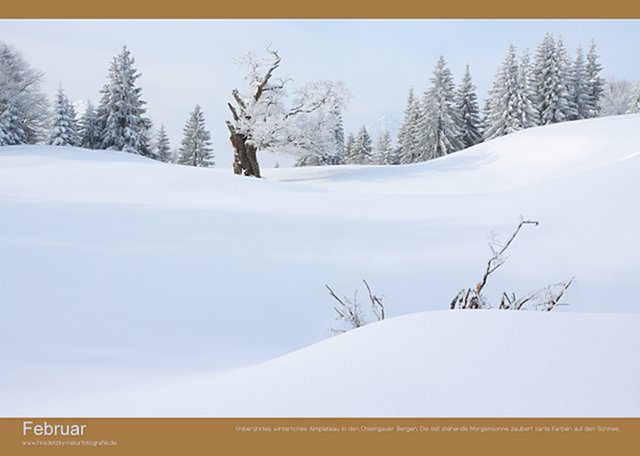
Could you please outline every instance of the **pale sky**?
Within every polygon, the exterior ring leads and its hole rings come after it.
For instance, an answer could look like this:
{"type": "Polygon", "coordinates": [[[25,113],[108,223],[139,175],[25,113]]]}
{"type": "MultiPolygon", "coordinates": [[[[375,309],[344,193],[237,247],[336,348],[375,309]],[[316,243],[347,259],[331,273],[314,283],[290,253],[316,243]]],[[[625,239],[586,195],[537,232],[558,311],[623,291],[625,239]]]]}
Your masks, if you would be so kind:
{"type": "Polygon", "coordinates": [[[92,20],[0,20],[0,39],[22,51],[32,66],[45,72],[43,90],[51,99],[60,84],[72,100],[89,99],[97,105],[110,62],[124,44],[128,46],[142,75],[139,80],[149,116],[157,127],[164,123],[173,146],[179,145],[185,121],[196,104],[201,104],[212,136],[217,166],[230,166],[232,154],[224,121],[229,116],[226,104],[233,88],[243,89],[242,73],[232,60],[247,51],[262,55],[268,44],[279,50],[283,60],[278,73],[292,77],[292,88],[317,79],[342,80],[351,91],[352,97],[343,116],[347,133],[365,124],[374,135],[384,121],[394,135],[402,117],[408,91],[411,86],[420,96],[428,87],[432,70],[439,56],[443,54],[458,83],[467,62],[482,102],[510,42],[519,52],[528,47],[533,54],[545,31],[561,35],[570,54],[580,45],[587,49],[592,39],[596,42],[604,77],[613,76],[640,81],[640,20],[461,20],[92,20]]]}

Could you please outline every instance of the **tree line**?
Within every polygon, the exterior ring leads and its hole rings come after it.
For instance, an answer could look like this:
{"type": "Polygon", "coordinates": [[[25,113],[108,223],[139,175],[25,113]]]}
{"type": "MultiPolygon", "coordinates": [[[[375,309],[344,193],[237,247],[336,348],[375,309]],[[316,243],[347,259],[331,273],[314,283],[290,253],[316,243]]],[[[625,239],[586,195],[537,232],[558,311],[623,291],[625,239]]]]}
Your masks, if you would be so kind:
{"type": "Polygon", "coordinates": [[[142,98],[142,89],[136,83],[141,74],[134,68],[135,60],[126,46],[113,59],[108,70],[107,81],[100,91],[101,98],[97,107],[87,103],[84,113],[78,118],[74,106],[60,87],[51,107],[40,89],[43,73],[32,68],[18,50],[4,43],[0,43],[0,146],[42,143],[55,146],[72,146],[90,149],[116,150],[137,154],[167,162],[172,161],[191,166],[212,166],[214,162],[209,131],[205,127],[204,114],[198,105],[190,115],[183,130],[184,135],[177,155],[172,152],[165,128],[161,126],[155,138],[151,138],[152,121],[146,116],[146,103],[142,98]]]}
{"type": "Polygon", "coordinates": [[[354,135],[349,133],[345,146],[344,164],[405,164],[425,161],[443,156],[507,134],[532,127],[573,120],[592,118],[597,116],[640,112],[640,83],[633,88],[631,84],[615,80],[608,84],[601,75],[602,67],[598,61],[595,43],[591,43],[586,54],[578,47],[573,57],[569,56],[561,38],[547,33],[539,44],[533,62],[526,50],[518,57],[514,46],[510,45],[496,75],[488,96],[481,110],[468,64],[465,68],[461,82],[456,90],[451,73],[442,55],[437,62],[430,80],[431,85],[419,99],[411,88],[408,95],[402,123],[398,132],[397,145],[392,148],[388,131],[384,127],[374,142],[364,126],[354,135]]]}
{"type": "MultiPolygon", "coordinates": [[[[510,45],[496,75],[488,96],[481,110],[468,64],[457,88],[444,57],[438,59],[430,79],[430,87],[419,97],[410,89],[395,146],[388,130],[383,128],[374,140],[365,126],[345,136],[342,113],[350,94],[340,82],[316,81],[290,91],[291,79],[276,77],[282,59],[276,51],[268,50],[267,58],[261,59],[246,53],[238,62],[246,68],[246,87],[242,90],[233,89],[229,106],[231,117],[227,123],[234,152],[234,173],[260,177],[257,150],[289,152],[298,156],[296,166],[354,164],[372,164],[389,165],[415,163],[437,158],[497,137],[535,126],[629,112],[640,112],[640,84],[634,86],[623,80],[605,81],[601,74],[602,69],[593,41],[585,54],[580,46],[570,57],[561,38],[545,34],[532,60],[526,50],[519,57],[514,46],[510,45]]],[[[32,68],[18,50],[0,41],[0,145],[44,144],[125,151],[168,162],[207,167],[215,164],[211,139],[201,107],[196,105],[185,125],[179,149],[173,151],[163,124],[152,139],[152,122],[147,116],[134,59],[126,46],[112,60],[97,108],[89,103],[79,118],[72,104],[60,87],[51,107],[40,89],[43,73],[32,68]]]]}

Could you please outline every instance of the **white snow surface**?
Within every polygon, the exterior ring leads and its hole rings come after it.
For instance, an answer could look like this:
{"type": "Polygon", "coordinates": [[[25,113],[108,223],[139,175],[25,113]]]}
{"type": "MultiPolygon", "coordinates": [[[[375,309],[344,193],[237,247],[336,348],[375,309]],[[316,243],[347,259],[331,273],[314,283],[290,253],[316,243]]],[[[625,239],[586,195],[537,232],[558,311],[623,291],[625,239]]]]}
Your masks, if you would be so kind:
{"type": "Polygon", "coordinates": [[[629,115],[560,124],[523,131],[423,164],[390,167],[356,166],[269,169],[262,180],[233,176],[228,169],[200,169],[159,163],[125,153],[57,147],[23,146],[0,148],[0,310],[0,416],[640,416],[640,310],[635,299],[640,266],[637,234],[640,230],[640,215],[635,197],[640,189],[640,115],[629,115]],[[525,227],[510,250],[510,258],[488,283],[487,296],[495,302],[503,290],[521,293],[571,277],[577,278],[565,297],[569,304],[554,312],[445,311],[457,291],[477,283],[489,256],[486,237],[493,231],[503,240],[514,230],[520,215],[540,221],[540,227],[525,227]],[[324,283],[344,295],[365,297],[362,277],[385,299],[387,320],[331,338],[335,313],[324,283]]]}

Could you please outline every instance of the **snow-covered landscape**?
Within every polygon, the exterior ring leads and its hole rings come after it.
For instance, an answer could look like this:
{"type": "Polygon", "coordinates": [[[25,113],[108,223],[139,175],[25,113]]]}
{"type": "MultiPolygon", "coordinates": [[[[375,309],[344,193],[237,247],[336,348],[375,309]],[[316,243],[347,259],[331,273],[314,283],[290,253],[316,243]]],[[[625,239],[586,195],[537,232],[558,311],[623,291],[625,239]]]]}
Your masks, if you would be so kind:
{"type": "Polygon", "coordinates": [[[634,196],[640,191],[640,113],[562,123],[522,130],[428,162],[394,166],[353,165],[263,169],[263,180],[232,175],[231,170],[166,164],[126,152],[35,145],[0,147],[0,299],[2,311],[0,338],[0,413],[4,416],[576,416],[626,417],[640,415],[640,314],[636,299],[640,266],[637,234],[640,230],[640,216],[634,196]],[[487,310],[448,310],[452,299],[461,289],[476,285],[491,253],[486,243],[491,233],[505,240],[523,216],[541,222],[537,227],[525,227],[510,248],[508,261],[492,276],[484,293],[495,304],[504,290],[519,294],[574,277],[561,305],[554,312],[487,310]],[[385,300],[386,320],[333,336],[336,313],[326,283],[341,296],[357,296],[367,305],[362,278],[385,300]]]}

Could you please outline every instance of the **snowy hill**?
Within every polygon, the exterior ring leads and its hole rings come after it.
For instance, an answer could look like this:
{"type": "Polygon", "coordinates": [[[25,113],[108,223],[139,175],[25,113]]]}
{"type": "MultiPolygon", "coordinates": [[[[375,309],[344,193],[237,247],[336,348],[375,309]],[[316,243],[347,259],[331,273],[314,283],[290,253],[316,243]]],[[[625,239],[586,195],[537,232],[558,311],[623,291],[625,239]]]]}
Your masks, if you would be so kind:
{"type": "Polygon", "coordinates": [[[357,166],[267,170],[264,180],[239,178],[226,169],[201,169],[163,164],[124,153],[38,146],[0,147],[0,212],[3,216],[0,300],[5,324],[0,334],[0,415],[266,415],[561,415],[626,416],[640,413],[638,377],[638,305],[634,300],[640,268],[637,246],[640,218],[633,196],[640,190],[640,116],[632,115],[568,123],[522,131],[425,164],[390,167],[357,166]],[[511,233],[521,215],[541,221],[541,226],[524,230],[510,250],[511,257],[490,282],[486,295],[495,300],[502,291],[525,292],[575,275],[576,281],[566,296],[570,304],[553,314],[484,312],[425,312],[445,309],[459,289],[476,284],[488,256],[487,237],[494,230],[502,240],[511,233]],[[385,298],[388,320],[287,355],[329,337],[334,321],[333,303],[323,286],[328,283],[341,295],[352,295],[363,277],[385,298]],[[273,390],[260,407],[237,397],[243,387],[249,399],[273,390]],[[361,394],[346,395],[345,383],[359,381],[361,394]],[[526,373],[526,396],[515,400],[526,373]],[[454,400],[460,390],[467,392],[464,402],[454,400]]]}

